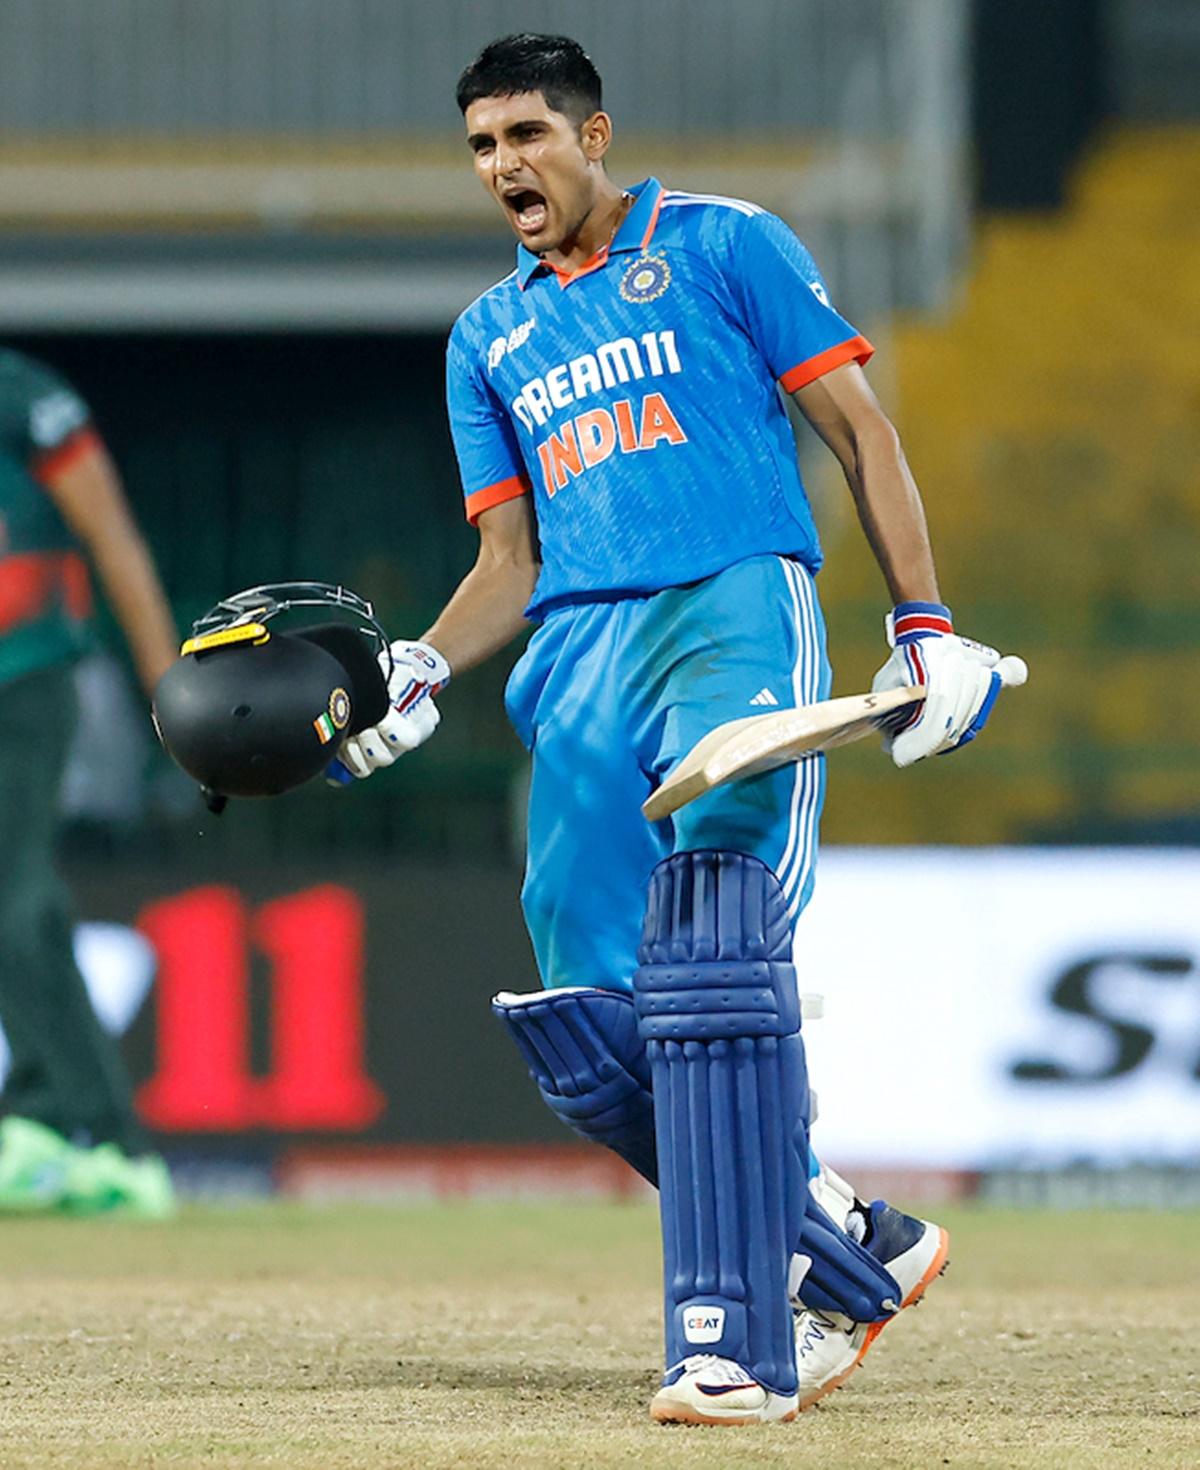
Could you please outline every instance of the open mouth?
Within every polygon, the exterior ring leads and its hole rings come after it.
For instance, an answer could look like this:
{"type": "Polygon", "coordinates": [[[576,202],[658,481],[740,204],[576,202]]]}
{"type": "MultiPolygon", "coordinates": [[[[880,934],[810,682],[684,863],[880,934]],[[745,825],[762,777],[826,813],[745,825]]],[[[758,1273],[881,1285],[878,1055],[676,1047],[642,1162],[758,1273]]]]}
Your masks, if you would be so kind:
{"type": "Polygon", "coordinates": [[[517,227],[522,233],[535,234],[545,226],[547,218],[547,207],[545,197],[533,190],[518,190],[505,196],[505,204],[513,214],[517,227]]]}

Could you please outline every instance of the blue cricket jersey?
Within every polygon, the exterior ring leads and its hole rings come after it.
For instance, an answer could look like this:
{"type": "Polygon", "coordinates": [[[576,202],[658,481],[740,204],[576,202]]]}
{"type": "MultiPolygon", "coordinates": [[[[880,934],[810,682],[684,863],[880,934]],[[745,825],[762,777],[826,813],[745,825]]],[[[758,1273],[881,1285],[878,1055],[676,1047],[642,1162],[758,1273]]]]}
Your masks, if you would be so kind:
{"type": "Polygon", "coordinates": [[[528,614],[535,621],[556,605],[628,593],[646,593],[698,581],[750,556],[772,552],[795,557],[814,572],[822,560],[817,533],[799,474],[793,436],[777,385],[790,393],[846,362],[868,360],[873,347],[832,308],[811,255],[786,224],[757,206],[737,200],[665,190],[652,178],[634,188],[634,203],[610,245],[569,276],[518,245],[518,268],[468,307],[454,325],[447,349],[447,400],[469,518],[523,493],[533,496],[543,565],[528,614]]]}

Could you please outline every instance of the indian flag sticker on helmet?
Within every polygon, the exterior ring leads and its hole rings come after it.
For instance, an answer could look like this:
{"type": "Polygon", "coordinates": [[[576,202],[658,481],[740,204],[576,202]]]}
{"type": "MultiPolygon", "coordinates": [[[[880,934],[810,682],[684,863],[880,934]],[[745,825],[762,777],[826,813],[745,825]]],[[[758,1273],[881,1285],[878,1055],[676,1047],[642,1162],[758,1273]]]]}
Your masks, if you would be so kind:
{"type": "Polygon", "coordinates": [[[319,741],[323,745],[334,739],[336,731],[332,718],[329,714],[324,712],[312,723],[319,741]]]}
{"type": "Polygon", "coordinates": [[[347,691],[341,687],[337,687],[331,692],[329,704],[329,715],[335,728],[339,731],[345,729],[349,722],[351,714],[351,702],[347,691]]]}
{"type": "Polygon", "coordinates": [[[659,299],[668,289],[671,279],[671,272],[666,256],[659,254],[644,254],[635,259],[621,277],[619,289],[623,299],[629,303],[645,304],[659,299]]]}

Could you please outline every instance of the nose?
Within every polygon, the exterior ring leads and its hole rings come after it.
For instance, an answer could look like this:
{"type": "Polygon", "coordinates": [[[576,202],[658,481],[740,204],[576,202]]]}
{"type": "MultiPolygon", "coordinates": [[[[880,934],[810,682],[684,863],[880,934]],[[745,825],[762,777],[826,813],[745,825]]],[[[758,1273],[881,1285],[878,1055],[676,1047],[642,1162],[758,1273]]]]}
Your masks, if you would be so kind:
{"type": "Polygon", "coordinates": [[[514,172],[519,163],[518,151],[510,144],[499,138],[493,151],[492,164],[494,176],[502,177],[514,172]]]}

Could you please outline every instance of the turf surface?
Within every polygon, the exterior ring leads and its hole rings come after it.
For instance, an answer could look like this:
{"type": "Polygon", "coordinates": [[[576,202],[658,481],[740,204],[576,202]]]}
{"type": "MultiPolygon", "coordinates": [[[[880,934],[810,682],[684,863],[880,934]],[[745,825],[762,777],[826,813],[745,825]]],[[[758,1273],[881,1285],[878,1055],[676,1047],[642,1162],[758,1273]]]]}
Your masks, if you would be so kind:
{"type": "Polygon", "coordinates": [[[952,1232],[951,1273],[885,1334],[849,1386],[790,1426],[697,1430],[655,1427],[645,1415],[660,1355],[657,1231],[652,1206],[485,1205],[309,1209],[283,1204],[190,1211],[172,1225],[52,1221],[0,1222],[0,1467],[285,1467],[289,1470],[395,1467],[579,1467],[831,1467],[1077,1470],[1145,1464],[1163,1470],[1200,1465],[1200,1349],[1195,1326],[1200,1300],[1200,1217],[1189,1215],[938,1212],[952,1232]]]}

